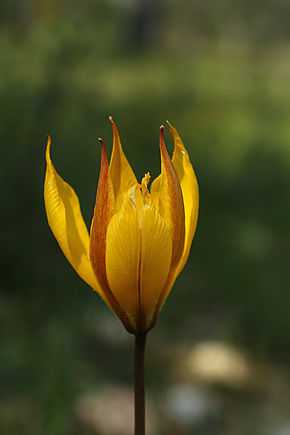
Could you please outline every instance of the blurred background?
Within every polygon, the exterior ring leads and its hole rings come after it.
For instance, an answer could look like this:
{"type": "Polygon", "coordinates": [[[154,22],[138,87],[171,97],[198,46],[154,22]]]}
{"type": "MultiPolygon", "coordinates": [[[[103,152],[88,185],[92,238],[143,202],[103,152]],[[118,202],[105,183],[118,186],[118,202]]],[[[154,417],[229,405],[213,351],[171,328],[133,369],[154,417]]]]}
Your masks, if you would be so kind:
{"type": "Polygon", "coordinates": [[[178,128],[189,151],[199,179],[201,200],[199,225],[188,263],[160,317],[158,325],[150,335],[147,356],[148,414],[148,435],[286,435],[290,433],[290,290],[289,286],[290,222],[290,3],[282,0],[244,0],[211,2],[207,0],[82,0],[0,0],[0,85],[1,201],[0,386],[0,435],[126,435],[132,433],[132,339],[99,299],[74,273],[60,251],[47,225],[43,207],[44,146],[49,132],[54,138],[53,159],[61,174],[78,192],[85,219],[89,225],[94,203],[100,156],[95,138],[102,136],[111,144],[111,132],[107,116],[112,114],[120,127],[124,148],[140,179],[148,169],[155,177],[159,171],[158,133],[160,124],[168,119],[178,128]]]}

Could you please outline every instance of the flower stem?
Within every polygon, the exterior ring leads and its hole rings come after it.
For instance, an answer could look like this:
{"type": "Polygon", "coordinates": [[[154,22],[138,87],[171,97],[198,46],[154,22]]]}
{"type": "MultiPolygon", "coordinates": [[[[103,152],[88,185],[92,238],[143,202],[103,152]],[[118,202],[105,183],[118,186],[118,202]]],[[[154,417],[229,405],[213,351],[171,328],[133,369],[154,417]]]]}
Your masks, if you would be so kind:
{"type": "Polygon", "coordinates": [[[142,334],[135,334],[135,342],[134,365],[134,388],[135,410],[135,428],[134,435],[145,435],[145,397],[144,374],[144,357],[145,353],[146,333],[142,334]]]}

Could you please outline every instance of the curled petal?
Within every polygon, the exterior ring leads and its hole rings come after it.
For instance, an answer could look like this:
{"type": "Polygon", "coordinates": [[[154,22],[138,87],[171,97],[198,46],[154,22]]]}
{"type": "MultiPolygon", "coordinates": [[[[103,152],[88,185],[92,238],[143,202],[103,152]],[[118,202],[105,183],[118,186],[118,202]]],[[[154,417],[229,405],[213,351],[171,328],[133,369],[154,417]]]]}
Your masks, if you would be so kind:
{"type": "MultiPolygon", "coordinates": [[[[177,277],[183,268],[188,258],[189,253],[192,241],[196,228],[198,215],[199,201],[199,193],[197,180],[187,151],[176,129],[168,122],[167,122],[172,139],[174,143],[174,150],[172,159],[172,163],[181,188],[184,207],[185,230],[183,250],[175,269],[176,270],[171,269],[171,272],[165,285],[155,313],[155,321],[160,308],[164,303],[177,277]]],[[[151,189],[154,201],[157,201],[160,196],[162,185],[162,174],[153,181],[151,189]]]]}
{"type": "Polygon", "coordinates": [[[172,287],[177,275],[177,270],[183,254],[185,239],[185,215],[182,191],[179,182],[176,172],[168,153],[164,140],[164,127],[161,125],[160,132],[161,169],[161,175],[154,182],[151,189],[154,203],[158,202],[159,209],[161,214],[172,228],[172,255],[170,271],[166,282],[156,305],[153,323],[155,322],[158,312],[165,301],[172,287]]]}
{"type": "Polygon", "coordinates": [[[51,140],[49,137],[46,149],[46,171],[44,189],[45,208],[49,225],[59,245],[67,259],[78,274],[86,283],[100,294],[105,299],[104,295],[92,269],[89,258],[89,235],[81,212],[78,198],[75,192],[69,184],[65,182],[57,172],[51,160],[50,152],[51,144],[51,140]]]}
{"type": "Polygon", "coordinates": [[[195,232],[197,224],[199,205],[199,191],[197,179],[187,151],[176,129],[169,123],[168,124],[170,133],[174,143],[174,150],[172,160],[182,191],[185,213],[185,240],[183,253],[178,267],[177,274],[179,274],[183,268],[188,258],[190,249],[195,232]]]}
{"type": "Polygon", "coordinates": [[[184,248],[185,232],[185,216],[183,200],[181,188],[178,180],[177,175],[170,158],[167,149],[164,139],[164,129],[163,125],[160,129],[160,143],[161,165],[161,176],[155,183],[152,190],[158,188],[158,194],[157,196],[160,213],[172,228],[172,235],[173,245],[171,269],[175,269],[180,260],[184,248]]]}

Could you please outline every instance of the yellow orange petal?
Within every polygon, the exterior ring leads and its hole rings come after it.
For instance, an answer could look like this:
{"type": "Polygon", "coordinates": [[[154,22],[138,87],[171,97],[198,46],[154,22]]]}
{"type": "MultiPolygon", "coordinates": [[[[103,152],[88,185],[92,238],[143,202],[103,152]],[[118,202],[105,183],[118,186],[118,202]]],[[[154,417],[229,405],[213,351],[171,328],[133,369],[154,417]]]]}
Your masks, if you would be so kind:
{"type": "Polygon", "coordinates": [[[57,172],[51,160],[50,152],[51,144],[51,140],[49,137],[46,149],[46,161],[47,165],[45,178],[44,193],[45,207],[49,225],[59,245],[67,259],[78,274],[87,284],[103,296],[101,288],[96,279],[90,263],[88,249],[89,251],[89,237],[87,229],[81,213],[78,197],[75,192],[69,184],[65,182],[57,172]]]}
{"type": "MultiPolygon", "coordinates": [[[[182,252],[176,265],[175,269],[172,268],[156,309],[155,320],[159,311],[164,303],[177,277],[183,268],[188,258],[189,253],[192,241],[195,231],[197,223],[199,199],[198,186],[197,180],[188,154],[176,129],[168,122],[169,130],[174,142],[174,150],[172,159],[172,163],[181,188],[184,207],[184,217],[185,227],[184,242],[182,252]]],[[[162,198],[162,174],[153,181],[151,188],[154,201],[156,201],[162,198]]]]}
{"type": "Polygon", "coordinates": [[[164,217],[168,224],[172,226],[172,239],[173,243],[172,260],[171,268],[175,269],[180,260],[184,249],[185,231],[185,215],[182,192],[176,173],[168,153],[164,139],[164,128],[163,125],[160,129],[160,143],[161,165],[161,175],[158,195],[159,209],[162,216],[164,217]]]}
{"type": "Polygon", "coordinates": [[[136,185],[137,181],[134,173],[123,151],[120,139],[118,128],[113,119],[109,117],[112,126],[113,138],[113,146],[110,163],[109,172],[112,183],[115,196],[116,203],[115,205],[117,210],[120,207],[123,195],[127,192],[130,187],[136,185]]]}
{"type": "Polygon", "coordinates": [[[140,279],[141,285],[141,302],[143,310],[145,314],[145,329],[151,328],[154,319],[156,307],[158,306],[161,295],[169,276],[172,258],[172,229],[160,215],[154,207],[145,207],[142,219],[142,247],[140,279]]]}
{"type": "Polygon", "coordinates": [[[136,331],[137,326],[138,312],[138,284],[140,253],[140,232],[136,209],[130,199],[126,199],[119,211],[112,217],[108,227],[106,241],[107,246],[106,255],[106,267],[108,283],[114,296],[127,314],[136,331]]]}
{"type": "Polygon", "coordinates": [[[170,269],[172,250],[172,238],[171,229],[151,204],[142,204],[141,194],[137,186],[134,194],[130,193],[118,213],[114,215],[109,225],[107,235],[107,246],[106,261],[108,281],[114,295],[136,325],[136,331],[144,331],[150,328],[160,294],[166,282],[170,269]]]}
{"type": "Polygon", "coordinates": [[[90,258],[93,269],[97,278],[100,283],[105,294],[112,308],[122,321],[128,330],[132,329],[127,315],[122,306],[112,293],[107,279],[106,264],[106,251],[112,247],[107,247],[107,230],[114,211],[114,195],[113,188],[109,173],[109,168],[104,141],[100,140],[102,147],[100,172],[96,197],[96,203],[95,205],[90,234],[90,258]]]}
{"type": "Polygon", "coordinates": [[[108,163],[105,145],[103,141],[100,138],[101,146],[101,161],[96,200],[90,233],[90,258],[93,269],[98,280],[103,288],[107,288],[106,268],[105,263],[106,239],[106,234],[108,223],[113,214],[114,204],[114,195],[111,181],[109,175],[108,163]]]}
{"type": "Polygon", "coordinates": [[[155,306],[152,322],[152,327],[155,322],[161,307],[165,301],[172,287],[177,275],[177,269],[183,254],[185,237],[185,215],[182,192],[176,172],[168,153],[164,140],[164,127],[161,125],[160,132],[161,171],[161,175],[154,180],[151,187],[151,195],[153,203],[158,206],[158,210],[167,223],[171,227],[172,233],[172,253],[170,270],[166,281],[158,297],[158,300],[155,306]]]}
{"type": "Polygon", "coordinates": [[[192,240],[196,230],[199,206],[199,191],[197,179],[192,165],[187,151],[176,129],[172,125],[168,123],[169,128],[174,144],[174,150],[172,160],[182,190],[185,212],[185,240],[183,253],[179,264],[177,274],[179,274],[183,268],[188,258],[192,240]]]}

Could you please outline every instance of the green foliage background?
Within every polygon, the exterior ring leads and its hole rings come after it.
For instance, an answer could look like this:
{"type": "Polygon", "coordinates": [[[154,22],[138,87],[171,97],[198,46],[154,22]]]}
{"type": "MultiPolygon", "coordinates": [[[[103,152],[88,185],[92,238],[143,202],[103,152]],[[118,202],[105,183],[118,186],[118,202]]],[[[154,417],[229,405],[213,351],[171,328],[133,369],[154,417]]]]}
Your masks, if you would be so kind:
{"type": "MultiPolygon", "coordinates": [[[[21,2],[2,0],[0,8],[0,132],[1,156],[0,179],[1,206],[0,383],[0,434],[88,434],[85,429],[75,430],[73,409],[77,396],[107,383],[131,383],[130,340],[122,349],[109,343],[102,332],[111,315],[100,300],[73,273],[60,252],[47,226],[43,208],[44,146],[48,133],[52,134],[54,160],[60,172],[77,190],[88,225],[92,214],[98,173],[99,153],[96,138],[102,135],[110,145],[111,134],[107,116],[112,113],[120,128],[125,150],[140,179],[148,168],[154,177],[159,172],[158,127],[167,118],[178,128],[188,148],[199,178],[201,202],[199,225],[186,269],[178,281],[151,338],[152,342],[191,343],[206,339],[224,340],[247,350],[253,357],[283,366],[289,374],[290,354],[290,293],[289,289],[290,217],[290,114],[289,5],[283,1],[221,2],[173,0],[149,3],[144,13],[144,3],[135,1],[33,1],[21,2]],[[118,359],[118,366],[110,362],[112,358],[118,359]]],[[[153,358],[150,364],[149,385],[158,392],[170,379],[170,374],[163,373],[164,366],[153,358]]]]}

